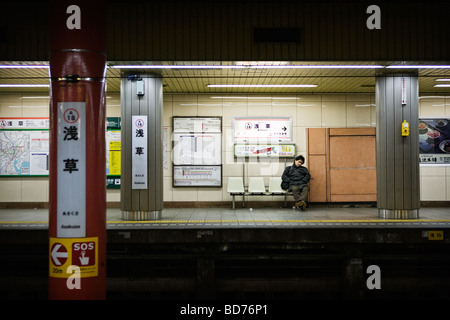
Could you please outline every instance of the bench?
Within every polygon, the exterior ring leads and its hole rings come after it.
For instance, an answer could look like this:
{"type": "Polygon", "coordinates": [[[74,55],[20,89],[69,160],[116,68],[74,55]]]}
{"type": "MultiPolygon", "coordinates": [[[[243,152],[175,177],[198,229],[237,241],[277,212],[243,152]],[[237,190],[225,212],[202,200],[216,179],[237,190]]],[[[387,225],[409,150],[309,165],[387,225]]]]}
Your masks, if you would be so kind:
{"type": "Polygon", "coordinates": [[[242,177],[229,177],[227,191],[233,197],[232,204],[232,209],[235,209],[235,196],[242,196],[242,207],[246,206],[245,205],[245,196],[278,196],[276,195],[284,196],[285,208],[287,201],[287,196],[293,194],[285,190],[281,189],[281,177],[270,177],[268,189],[267,191],[262,177],[250,177],[247,191],[245,191],[244,183],[242,177]]]}

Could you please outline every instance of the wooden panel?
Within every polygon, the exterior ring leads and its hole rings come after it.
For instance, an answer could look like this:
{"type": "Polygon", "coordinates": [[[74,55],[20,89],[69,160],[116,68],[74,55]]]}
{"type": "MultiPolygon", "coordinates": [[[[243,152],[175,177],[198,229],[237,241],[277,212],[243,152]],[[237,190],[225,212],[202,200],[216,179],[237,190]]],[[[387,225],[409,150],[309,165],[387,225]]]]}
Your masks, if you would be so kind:
{"type": "Polygon", "coordinates": [[[376,133],[376,128],[374,127],[368,127],[366,128],[330,128],[330,136],[339,136],[352,135],[357,136],[370,135],[374,136],[376,133]]]}
{"type": "Polygon", "coordinates": [[[343,170],[337,169],[330,170],[331,186],[331,195],[357,195],[376,194],[377,191],[376,186],[376,169],[345,169],[343,170]]]}
{"type": "Polygon", "coordinates": [[[308,154],[308,165],[312,178],[310,185],[310,202],[350,202],[377,201],[376,164],[376,128],[307,128],[308,154]]]}
{"type": "Polygon", "coordinates": [[[370,202],[377,201],[377,195],[375,194],[370,194],[368,195],[331,195],[331,197],[330,201],[333,202],[370,202]]]}
{"type": "Polygon", "coordinates": [[[326,191],[327,176],[326,173],[326,155],[321,155],[315,156],[309,155],[308,169],[312,178],[310,184],[309,201],[314,202],[327,202],[326,191]]]}
{"type": "Polygon", "coordinates": [[[361,168],[363,167],[376,168],[376,154],[375,137],[371,136],[342,136],[338,137],[330,137],[330,168],[361,168]]]}
{"type": "Polygon", "coordinates": [[[308,154],[318,155],[319,154],[325,154],[326,152],[326,128],[309,128],[307,129],[308,141],[308,154]]]}

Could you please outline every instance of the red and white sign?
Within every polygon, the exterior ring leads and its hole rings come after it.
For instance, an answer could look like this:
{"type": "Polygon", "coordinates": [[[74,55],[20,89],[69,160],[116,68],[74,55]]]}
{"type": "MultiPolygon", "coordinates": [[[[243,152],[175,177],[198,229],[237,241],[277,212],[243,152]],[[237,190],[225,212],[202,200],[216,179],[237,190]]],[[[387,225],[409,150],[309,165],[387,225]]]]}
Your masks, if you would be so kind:
{"type": "Polygon", "coordinates": [[[68,108],[70,109],[66,109],[64,112],[63,118],[65,122],[70,123],[76,123],[80,117],[80,116],[77,110],[73,108],[68,108]]]}
{"type": "Polygon", "coordinates": [[[262,143],[270,143],[289,142],[293,141],[292,121],[292,117],[233,117],[233,142],[238,143],[245,143],[258,141],[262,143]]]}
{"type": "Polygon", "coordinates": [[[95,265],[96,261],[95,262],[96,244],[94,240],[89,242],[77,242],[73,243],[72,248],[72,263],[81,266],[91,266],[95,265]]]}
{"type": "Polygon", "coordinates": [[[407,97],[406,82],[406,78],[404,77],[402,77],[402,105],[406,105],[407,101],[406,95],[407,97]]]}
{"type": "Polygon", "coordinates": [[[68,258],[68,252],[64,245],[60,243],[56,243],[55,242],[51,248],[51,259],[54,265],[57,266],[61,266],[65,264],[68,258]]]}

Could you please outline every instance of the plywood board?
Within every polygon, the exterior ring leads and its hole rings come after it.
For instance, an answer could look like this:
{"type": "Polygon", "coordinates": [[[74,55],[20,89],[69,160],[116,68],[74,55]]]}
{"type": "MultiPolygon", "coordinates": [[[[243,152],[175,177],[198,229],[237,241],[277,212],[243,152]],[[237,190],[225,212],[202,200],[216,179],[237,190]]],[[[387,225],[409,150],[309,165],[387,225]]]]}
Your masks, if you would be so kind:
{"type": "Polygon", "coordinates": [[[330,167],[333,168],[376,168],[375,136],[339,136],[337,137],[330,137],[330,167]]]}
{"type": "Polygon", "coordinates": [[[308,167],[312,178],[310,184],[309,201],[314,202],[327,202],[326,193],[327,176],[326,174],[327,170],[326,169],[326,156],[324,155],[315,156],[310,154],[309,158],[308,167]]]}

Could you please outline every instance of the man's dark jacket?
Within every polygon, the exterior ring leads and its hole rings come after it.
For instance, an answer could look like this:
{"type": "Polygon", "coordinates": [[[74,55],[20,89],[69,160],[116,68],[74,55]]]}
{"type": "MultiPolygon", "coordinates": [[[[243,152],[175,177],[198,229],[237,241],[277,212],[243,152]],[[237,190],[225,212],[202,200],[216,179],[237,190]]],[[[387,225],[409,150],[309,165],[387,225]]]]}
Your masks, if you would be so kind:
{"type": "Polygon", "coordinates": [[[303,166],[298,167],[294,165],[286,167],[282,175],[282,182],[281,187],[286,190],[287,188],[290,193],[292,190],[292,185],[296,185],[300,190],[307,185],[311,177],[307,168],[303,166]]]}

